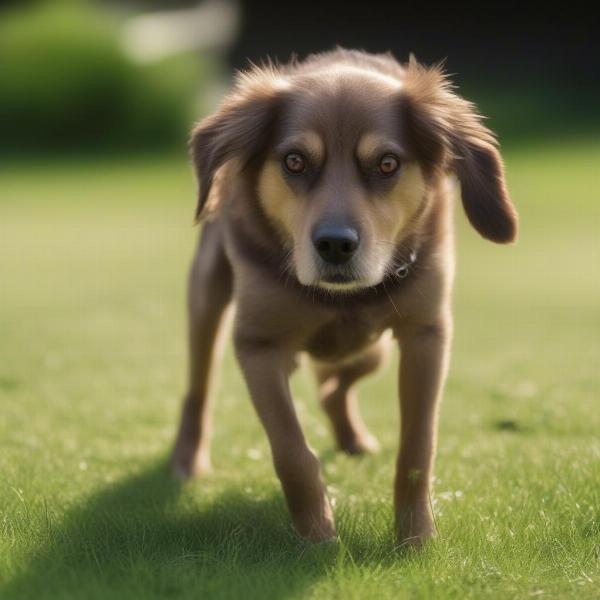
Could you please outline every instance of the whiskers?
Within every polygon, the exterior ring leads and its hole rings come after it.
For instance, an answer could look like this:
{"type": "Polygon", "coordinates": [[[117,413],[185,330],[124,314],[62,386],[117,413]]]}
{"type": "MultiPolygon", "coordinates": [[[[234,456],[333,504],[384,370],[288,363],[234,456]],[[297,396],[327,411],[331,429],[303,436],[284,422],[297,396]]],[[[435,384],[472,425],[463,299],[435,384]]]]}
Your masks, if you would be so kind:
{"type": "Polygon", "coordinates": [[[290,280],[294,275],[294,263],[293,259],[294,253],[294,247],[290,247],[286,252],[283,259],[283,263],[281,271],[281,275],[283,278],[283,285],[286,286],[288,285],[290,280]]]}
{"type": "Polygon", "coordinates": [[[387,296],[392,307],[397,315],[402,318],[403,315],[401,314],[393,300],[387,288],[385,282],[385,278],[382,283],[383,284],[383,288],[387,296]]]}
{"type": "Polygon", "coordinates": [[[410,264],[414,262],[414,248],[405,241],[396,242],[385,240],[378,240],[374,243],[378,249],[378,253],[381,255],[385,253],[387,261],[386,267],[396,266],[397,265],[410,264]],[[383,253],[379,248],[384,249],[383,253]]]}

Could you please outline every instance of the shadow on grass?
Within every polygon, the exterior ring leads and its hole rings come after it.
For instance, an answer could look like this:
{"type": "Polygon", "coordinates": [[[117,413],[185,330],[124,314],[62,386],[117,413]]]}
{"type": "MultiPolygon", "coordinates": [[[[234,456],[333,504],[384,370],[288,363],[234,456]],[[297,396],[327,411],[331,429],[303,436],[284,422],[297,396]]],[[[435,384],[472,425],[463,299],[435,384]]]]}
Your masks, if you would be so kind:
{"type": "Polygon", "coordinates": [[[300,597],[309,586],[323,576],[336,560],[337,549],[333,546],[311,546],[298,539],[291,530],[282,499],[277,495],[258,501],[240,492],[225,493],[206,503],[206,507],[198,510],[183,509],[178,503],[180,484],[171,478],[165,465],[161,464],[139,475],[115,484],[67,514],[60,524],[49,525],[45,543],[18,576],[0,591],[1,598],[143,598],[186,597],[275,598],[300,597]]]}

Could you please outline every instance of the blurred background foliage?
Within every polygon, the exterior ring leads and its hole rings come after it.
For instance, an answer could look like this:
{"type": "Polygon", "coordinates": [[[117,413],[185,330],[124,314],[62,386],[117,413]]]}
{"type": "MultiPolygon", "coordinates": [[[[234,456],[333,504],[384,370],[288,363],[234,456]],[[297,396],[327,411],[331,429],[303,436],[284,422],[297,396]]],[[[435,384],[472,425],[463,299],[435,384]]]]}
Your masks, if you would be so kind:
{"type": "Polygon", "coordinates": [[[51,150],[105,149],[110,150],[137,148],[160,149],[184,142],[194,113],[202,108],[197,96],[198,87],[215,76],[214,61],[189,54],[164,57],[148,63],[137,61],[126,51],[122,31],[127,13],[79,0],[55,0],[8,8],[0,16],[0,80],[1,150],[42,153],[51,150]]]}
{"type": "Polygon", "coordinates": [[[600,115],[597,109],[600,87],[600,65],[595,16],[588,12],[539,10],[532,2],[524,6],[509,2],[466,8],[392,4],[383,8],[367,3],[314,2],[306,0],[299,6],[278,2],[170,0],[6,0],[0,4],[0,149],[2,155],[96,150],[162,150],[184,146],[187,133],[194,119],[211,109],[236,68],[243,68],[249,59],[257,62],[268,55],[284,62],[296,51],[301,56],[339,44],[374,51],[392,50],[402,61],[412,52],[429,64],[443,59],[464,94],[477,102],[505,143],[550,136],[587,135],[600,131],[600,115]]]}

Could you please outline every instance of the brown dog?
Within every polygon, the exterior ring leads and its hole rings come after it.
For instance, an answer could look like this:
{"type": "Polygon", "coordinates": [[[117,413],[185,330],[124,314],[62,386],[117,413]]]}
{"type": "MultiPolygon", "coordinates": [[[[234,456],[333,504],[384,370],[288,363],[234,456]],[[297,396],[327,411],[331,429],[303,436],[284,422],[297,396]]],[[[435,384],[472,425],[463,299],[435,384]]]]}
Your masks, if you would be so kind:
{"type": "Polygon", "coordinates": [[[191,272],[189,303],[191,365],[189,386],[173,459],[175,471],[185,478],[210,469],[210,395],[218,354],[218,338],[226,308],[235,301],[234,345],[252,400],[268,436],[274,462],[297,532],[314,541],[335,537],[334,522],[316,456],[308,446],[295,413],[288,382],[298,352],[307,352],[314,361],[321,403],[330,418],[339,448],[353,455],[377,447],[361,420],[352,391],[356,381],[379,366],[387,330],[391,330],[401,346],[399,389],[402,425],[394,492],[398,540],[419,542],[434,534],[429,492],[436,437],[437,406],[446,373],[452,325],[450,303],[453,275],[452,174],[459,179],[466,216],[482,236],[499,244],[515,240],[518,220],[505,188],[502,162],[494,138],[471,103],[456,95],[440,67],[425,68],[412,59],[403,67],[390,57],[340,49],[285,66],[256,67],[239,76],[236,87],[215,114],[202,121],[193,132],[191,149],[200,184],[197,217],[207,217],[191,272]]]}

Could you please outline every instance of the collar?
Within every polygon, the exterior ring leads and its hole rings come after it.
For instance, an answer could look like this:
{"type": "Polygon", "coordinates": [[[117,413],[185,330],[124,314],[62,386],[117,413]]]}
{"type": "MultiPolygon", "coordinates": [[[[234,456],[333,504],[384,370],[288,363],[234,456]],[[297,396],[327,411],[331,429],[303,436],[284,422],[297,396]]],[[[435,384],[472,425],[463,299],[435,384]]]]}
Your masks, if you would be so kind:
{"type": "Polygon", "coordinates": [[[403,279],[407,277],[409,273],[410,269],[416,262],[417,258],[417,254],[416,250],[411,250],[409,256],[408,260],[400,264],[394,269],[394,273],[399,279],[403,279]]]}

